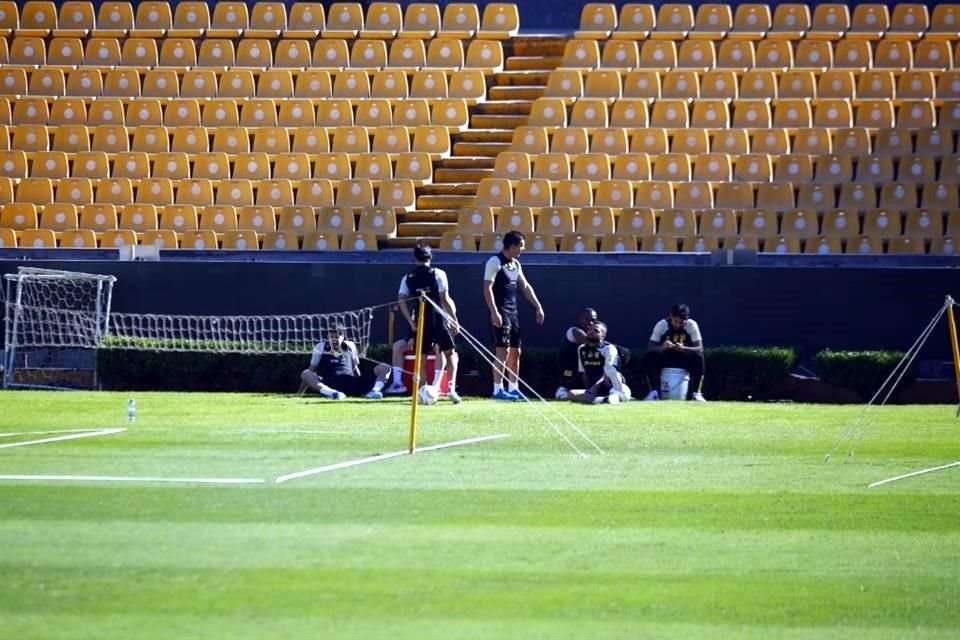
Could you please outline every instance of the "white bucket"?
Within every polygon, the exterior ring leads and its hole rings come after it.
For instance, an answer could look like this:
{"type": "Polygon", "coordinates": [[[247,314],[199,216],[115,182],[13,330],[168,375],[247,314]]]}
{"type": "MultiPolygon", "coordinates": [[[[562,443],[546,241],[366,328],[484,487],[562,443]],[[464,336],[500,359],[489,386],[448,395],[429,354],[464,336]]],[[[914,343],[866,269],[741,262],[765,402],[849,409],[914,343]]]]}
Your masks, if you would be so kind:
{"type": "Polygon", "coordinates": [[[689,385],[690,375],[688,371],[684,369],[672,368],[663,368],[661,372],[660,397],[661,400],[686,400],[689,385]]]}

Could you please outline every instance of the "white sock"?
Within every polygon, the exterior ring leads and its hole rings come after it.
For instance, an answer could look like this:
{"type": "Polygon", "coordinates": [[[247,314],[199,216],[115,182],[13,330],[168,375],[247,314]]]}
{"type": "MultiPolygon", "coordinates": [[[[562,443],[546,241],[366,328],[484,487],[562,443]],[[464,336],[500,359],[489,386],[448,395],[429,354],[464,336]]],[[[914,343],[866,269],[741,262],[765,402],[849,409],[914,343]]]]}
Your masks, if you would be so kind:
{"type": "Polygon", "coordinates": [[[494,383],[493,386],[493,393],[496,394],[501,391],[503,391],[503,388],[502,383],[494,383]]]}
{"type": "Polygon", "coordinates": [[[384,381],[378,379],[375,383],[373,387],[374,392],[375,391],[381,391],[384,387],[384,381]]]}
{"type": "Polygon", "coordinates": [[[508,382],[508,386],[507,388],[509,392],[514,392],[518,391],[518,385],[516,381],[510,381],[508,382]]]}
{"type": "Polygon", "coordinates": [[[325,397],[331,398],[335,397],[337,392],[329,387],[323,386],[320,390],[320,394],[325,397]]]}
{"type": "Polygon", "coordinates": [[[393,384],[397,385],[402,384],[402,367],[392,367],[392,378],[393,384]]]}
{"type": "Polygon", "coordinates": [[[443,369],[435,371],[432,387],[433,386],[439,387],[441,383],[444,373],[443,369]]]}

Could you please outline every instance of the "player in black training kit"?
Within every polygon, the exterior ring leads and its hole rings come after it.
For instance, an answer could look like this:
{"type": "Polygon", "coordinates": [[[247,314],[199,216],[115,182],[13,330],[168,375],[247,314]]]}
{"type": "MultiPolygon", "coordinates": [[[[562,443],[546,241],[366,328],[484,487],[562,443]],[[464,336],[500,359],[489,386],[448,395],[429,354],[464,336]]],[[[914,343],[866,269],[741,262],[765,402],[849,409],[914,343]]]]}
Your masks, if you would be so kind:
{"type": "Polygon", "coordinates": [[[504,235],[502,251],[488,259],[485,266],[483,289],[484,299],[489,311],[497,359],[505,364],[505,369],[495,365],[493,371],[493,398],[500,400],[522,400],[517,383],[522,343],[519,319],[517,293],[521,292],[534,308],[537,324],[543,324],[544,312],[532,286],[524,277],[520,263],[517,259],[525,247],[525,237],[520,231],[509,231],[504,235]],[[502,384],[505,376],[507,388],[502,384]]]}
{"type": "Polygon", "coordinates": [[[341,401],[347,397],[362,397],[370,387],[374,377],[385,378],[390,369],[385,365],[377,365],[373,372],[373,376],[362,374],[359,367],[360,358],[355,342],[345,339],[345,328],[339,324],[328,328],[327,340],[322,340],[315,345],[308,368],[301,373],[301,385],[299,393],[303,393],[308,388],[318,392],[325,397],[341,401]]]}
{"type": "Polygon", "coordinates": [[[690,310],[686,304],[678,304],[673,306],[668,317],[657,322],[653,329],[642,365],[651,388],[645,400],[659,400],[661,370],[666,367],[686,369],[691,376],[686,399],[701,402],[706,402],[701,390],[705,367],[702,336],[697,322],[690,318],[690,310]]]}
{"type": "Polygon", "coordinates": [[[578,315],[577,324],[569,327],[565,333],[559,351],[557,361],[561,374],[560,382],[555,394],[556,399],[569,399],[569,389],[582,387],[582,379],[578,371],[579,363],[578,348],[587,341],[587,329],[598,320],[597,312],[591,308],[584,308],[578,315]]]}
{"type": "Polygon", "coordinates": [[[625,383],[623,376],[620,372],[621,360],[618,347],[606,340],[607,328],[604,322],[594,322],[588,329],[586,342],[578,347],[579,370],[586,391],[571,393],[570,399],[576,402],[596,404],[606,402],[613,404],[632,399],[631,390],[625,383]]]}

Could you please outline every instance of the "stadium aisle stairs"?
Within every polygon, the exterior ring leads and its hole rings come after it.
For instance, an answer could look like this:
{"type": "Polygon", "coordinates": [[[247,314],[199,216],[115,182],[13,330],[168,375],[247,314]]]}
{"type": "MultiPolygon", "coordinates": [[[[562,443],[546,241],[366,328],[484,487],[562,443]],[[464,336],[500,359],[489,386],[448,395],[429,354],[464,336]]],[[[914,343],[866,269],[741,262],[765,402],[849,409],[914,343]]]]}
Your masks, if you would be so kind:
{"type": "Polygon", "coordinates": [[[488,82],[487,100],[471,107],[469,128],[452,135],[451,156],[435,162],[433,183],[417,187],[416,210],[399,214],[397,238],[385,241],[388,248],[412,247],[420,238],[437,248],[443,232],[456,229],[458,209],[472,204],[480,180],[492,176],[495,156],[509,147],[514,129],[526,123],[533,101],[543,95],[550,71],[559,66],[567,38],[556,35],[518,35],[504,42],[504,70],[491,76],[488,82]]]}

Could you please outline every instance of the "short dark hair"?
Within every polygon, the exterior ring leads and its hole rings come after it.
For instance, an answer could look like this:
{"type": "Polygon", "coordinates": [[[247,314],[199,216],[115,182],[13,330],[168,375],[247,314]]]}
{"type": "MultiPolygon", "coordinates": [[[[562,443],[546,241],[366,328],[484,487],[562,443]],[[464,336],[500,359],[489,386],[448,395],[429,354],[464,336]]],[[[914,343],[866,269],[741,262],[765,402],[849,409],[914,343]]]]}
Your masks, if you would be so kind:
{"type": "Polygon", "coordinates": [[[415,260],[419,262],[426,262],[432,260],[432,250],[429,245],[421,244],[417,244],[413,250],[415,260]]]}
{"type": "Polygon", "coordinates": [[[515,230],[511,230],[505,234],[502,241],[503,249],[508,249],[514,246],[518,246],[525,240],[525,236],[522,232],[515,230]]]}
{"type": "Polygon", "coordinates": [[[690,311],[689,307],[685,304],[677,304],[672,307],[670,314],[675,317],[679,317],[685,320],[690,319],[690,311]]]}
{"type": "Polygon", "coordinates": [[[346,335],[346,328],[343,324],[339,323],[335,323],[328,326],[327,332],[331,333],[335,332],[340,335],[346,335]]]}

